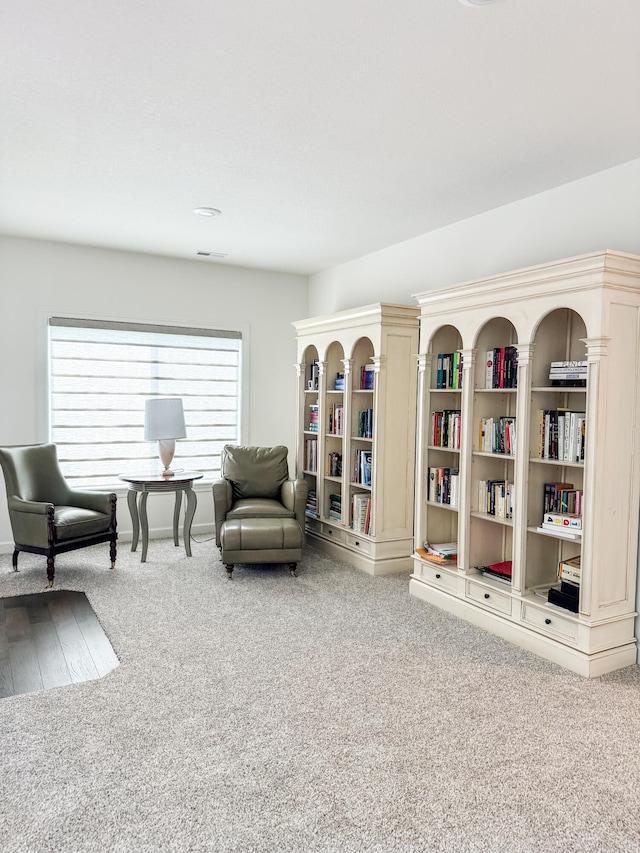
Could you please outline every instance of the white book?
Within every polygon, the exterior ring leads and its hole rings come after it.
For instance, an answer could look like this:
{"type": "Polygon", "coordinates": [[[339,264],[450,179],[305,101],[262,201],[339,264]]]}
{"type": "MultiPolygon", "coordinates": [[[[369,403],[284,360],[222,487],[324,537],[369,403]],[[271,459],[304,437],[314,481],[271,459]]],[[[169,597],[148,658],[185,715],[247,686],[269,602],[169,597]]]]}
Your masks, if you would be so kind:
{"type": "Polygon", "coordinates": [[[478,512],[487,512],[487,485],[486,480],[478,480],[478,512]]]}
{"type": "Polygon", "coordinates": [[[485,388],[493,388],[493,350],[488,350],[486,353],[486,363],[485,384],[485,388]]]}

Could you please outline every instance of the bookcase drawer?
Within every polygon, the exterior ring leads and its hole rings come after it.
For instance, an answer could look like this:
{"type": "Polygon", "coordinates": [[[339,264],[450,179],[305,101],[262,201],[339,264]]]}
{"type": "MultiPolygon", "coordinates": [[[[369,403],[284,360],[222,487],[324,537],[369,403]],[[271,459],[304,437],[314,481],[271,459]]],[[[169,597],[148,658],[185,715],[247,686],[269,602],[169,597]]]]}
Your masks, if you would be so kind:
{"type": "Polygon", "coordinates": [[[329,540],[342,544],[344,543],[345,535],[343,530],[326,523],[322,522],[319,527],[318,531],[320,535],[329,540]]]}
{"type": "Polygon", "coordinates": [[[578,624],[576,620],[565,617],[550,607],[547,609],[543,609],[524,603],[522,613],[522,621],[552,636],[556,636],[576,643],[578,635],[578,624]]]}
{"type": "Polygon", "coordinates": [[[420,567],[420,577],[435,587],[441,588],[448,592],[455,593],[458,591],[458,578],[451,572],[438,566],[423,563],[420,567]]]}
{"type": "Polygon", "coordinates": [[[505,614],[510,615],[511,613],[512,600],[510,596],[499,592],[487,585],[476,583],[472,581],[467,581],[466,597],[475,602],[498,611],[505,614]]]}
{"type": "Polygon", "coordinates": [[[373,552],[373,547],[372,542],[361,535],[345,532],[345,545],[353,549],[369,555],[373,552]]]}

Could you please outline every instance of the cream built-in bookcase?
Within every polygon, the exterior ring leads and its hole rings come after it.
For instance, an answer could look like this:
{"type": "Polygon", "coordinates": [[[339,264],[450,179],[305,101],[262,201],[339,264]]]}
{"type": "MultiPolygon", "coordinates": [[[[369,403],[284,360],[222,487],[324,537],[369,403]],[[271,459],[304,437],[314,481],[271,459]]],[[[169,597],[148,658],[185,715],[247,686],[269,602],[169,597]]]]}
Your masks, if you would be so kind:
{"type": "Polygon", "coordinates": [[[307,534],[318,547],[374,575],[410,571],[412,566],[417,365],[419,308],[410,306],[380,303],[294,323],[297,335],[298,422],[296,455],[298,474],[307,480],[311,495],[307,511],[307,534]]]}
{"type": "Polygon", "coordinates": [[[637,662],[634,629],[640,473],[640,257],[605,251],[416,295],[420,310],[415,547],[410,593],[585,676],[595,676],[637,662]],[[540,412],[564,409],[586,414],[584,460],[558,461],[539,457],[540,412]],[[541,529],[544,483],[570,483],[583,492],[582,535],[569,539],[541,529]],[[558,563],[580,555],[581,563],[578,613],[547,602],[546,589],[557,582],[558,563]],[[508,345],[517,348],[517,388],[486,389],[486,353],[508,345]],[[480,446],[481,418],[516,417],[515,455],[483,451],[480,446]],[[479,482],[494,479],[513,483],[513,518],[488,514],[480,505],[479,482]],[[460,409],[460,447],[456,450],[433,446],[432,412],[460,409]],[[552,388],[548,373],[551,361],[587,361],[587,387],[552,388]],[[429,500],[428,469],[457,470],[457,507],[429,500]],[[438,355],[455,351],[462,357],[462,388],[437,389],[438,355]],[[458,561],[437,563],[417,553],[426,543],[458,542],[458,561]],[[488,577],[480,567],[512,560],[511,582],[488,577]]]}

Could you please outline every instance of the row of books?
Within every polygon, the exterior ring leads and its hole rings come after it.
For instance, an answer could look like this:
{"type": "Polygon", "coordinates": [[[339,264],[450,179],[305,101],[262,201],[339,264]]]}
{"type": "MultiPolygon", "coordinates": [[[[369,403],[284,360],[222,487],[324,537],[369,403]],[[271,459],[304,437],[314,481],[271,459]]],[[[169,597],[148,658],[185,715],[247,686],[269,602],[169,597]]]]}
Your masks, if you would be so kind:
{"type": "Polygon", "coordinates": [[[317,493],[315,489],[309,489],[308,491],[306,505],[306,514],[314,516],[318,515],[317,514],[317,493]]]}
{"type": "Polygon", "coordinates": [[[337,494],[330,494],[329,499],[329,507],[328,516],[330,520],[341,521],[342,516],[341,495],[337,494]]]}
{"type": "Polygon", "coordinates": [[[457,351],[452,353],[441,353],[437,355],[436,368],[436,389],[458,389],[462,388],[462,368],[463,358],[461,353],[457,351]]]}
{"type": "Polygon", "coordinates": [[[517,388],[517,348],[514,346],[506,346],[504,347],[497,347],[486,352],[485,373],[485,388],[495,389],[496,388],[517,388]]]}
{"type": "Polygon", "coordinates": [[[479,424],[479,450],[483,452],[496,453],[511,455],[515,455],[516,449],[516,418],[509,416],[501,416],[497,418],[481,418],[479,424]]]}
{"type": "Polygon", "coordinates": [[[343,414],[344,408],[342,403],[335,403],[330,409],[328,415],[328,434],[332,435],[341,436],[343,435],[343,414]]]}
{"type": "Polygon", "coordinates": [[[352,473],[352,482],[370,486],[372,482],[372,450],[362,450],[356,449],[353,454],[352,473]]]}
{"type": "Polygon", "coordinates": [[[442,411],[433,411],[431,417],[431,445],[449,449],[460,449],[461,427],[461,410],[444,410],[442,411]]]}
{"type": "Polygon", "coordinates": [[[344,391],[345,383],[344,373],[337,372],[334,384],[334,390],[340,391],[344,391]]]}
{"type": "Polygon", "coordinates": [[[308,431],[313,432],[319,432],[319,408],[318,404],[311,404],[309,407],[309,420],[308,431]]]}
{"type": "Polygon", "coordinates": [[[549,377],[552,386],[559,387],[586,387],[588,362],[586,361],[574,361],[567,360],[563,361],[554,361],[550,363],[549,377]]]}
{"type": "Polygon", "coordinates": [[[304,469],[311,472],[317,472],[317,465],[318,461],[317,454],[317,446],[318,444],[317,439],[306,439],[304,445],[304,469]]]}
{"type": "Polygon", "coordinates": [[[352,516],[351,525],[354,532],[369,534],[371,527],[371,500],[370,495],[362,493],[355,493],[352,497],[352,504],[351,508],[352,516]]]}
{"type": "Polygon", "coordinates": [[[441,467],[429,467],[428,471],[427,490],[427,500],[431,502],[457,507],[459,502],[459,469],[455,468],[441,467]]]}
{"type": "Polygon", "coordinates": [[[551,410],[538,410],[538,435],[537,454],[539,458],[573,462],[584,462],[586,435],[586,412],[572,411],[565,408],[551,410]]]}
{"type": "Polygon", "coordinates": [[[326,476],[339,477],[342,475],[342,454],[338,452],[330,452],[327,457],[326,476]]]}
{"type": "Polygon", "coordinates": [[[568,483],[548,482],[544,483],[543,502],[543,515],[547,513],[553,513],[582,515],[583,494],[583,490],[574,488],[573,483],[568,483]]]}
{"type": "Polygon", "coordinates": [[[509,519],[513,518],[514,496],[514,484],[502,479],[494,479],[492,480],[480,480],[478,483],[478,508],[479,512],[486,513],[500,518],[509,519]]]}
{"type": "Polygon", "coordinates": [[[357,429],[357,437],[373,438],[373,422],[374,412],[373,408],[369,408],[358,412],[356,431],[357,429]]]}
{"type": "Polygon", "coordinates": [[[373,364],[368,364],[361,367],[360,378],[360,390],[374,390],[374,384],[375,368],[373,364]]]}

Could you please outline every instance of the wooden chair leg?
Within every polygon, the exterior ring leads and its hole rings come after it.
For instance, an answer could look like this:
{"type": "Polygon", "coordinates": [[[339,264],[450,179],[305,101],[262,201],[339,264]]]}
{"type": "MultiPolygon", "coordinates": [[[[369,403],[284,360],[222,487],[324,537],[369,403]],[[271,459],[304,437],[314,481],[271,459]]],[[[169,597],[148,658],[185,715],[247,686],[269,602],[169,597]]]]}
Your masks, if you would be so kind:
{"type": "Polygon", "coordinates": [[[50,588],[53,587],[55,570],[54,565],[54,561],[55,559],[53,555],[49,555],[47,558],[47,569],[48,585],[50,588]]]}
{"type": "Polygon", "coordinates": [[[13,553],[12,562],[13,571],[17,572],[18,570],[18,556],[19,552],[16,548],[13,553]]]}
{"type": "Polygon", "coordinates": [[[115,568],[117,548],[116,547],[116,541],[114,538],[110,543],[110,549],[111,569],[115,568]]]}
{"type": "Polygon", "coordinates": [[[234,564],[232,564],[224,563],[225,566],[227,577],[230,581],[232,578],[232,574],[234,566],[234,564]]]}
{"type": "Polygon", "coordinates": [[[293,577],[297,577],[296,567],[297,569],[297,563],[294,562],[289,564],[289,571],[291,576],[293,577]]]}

